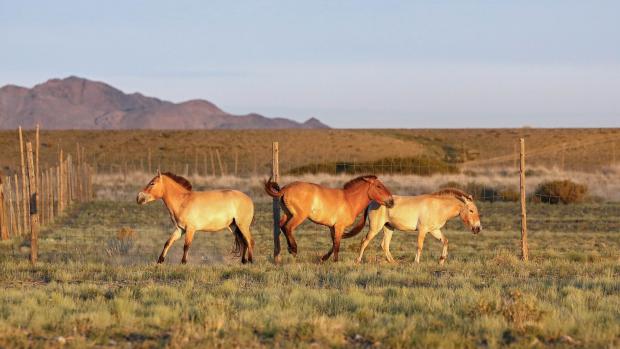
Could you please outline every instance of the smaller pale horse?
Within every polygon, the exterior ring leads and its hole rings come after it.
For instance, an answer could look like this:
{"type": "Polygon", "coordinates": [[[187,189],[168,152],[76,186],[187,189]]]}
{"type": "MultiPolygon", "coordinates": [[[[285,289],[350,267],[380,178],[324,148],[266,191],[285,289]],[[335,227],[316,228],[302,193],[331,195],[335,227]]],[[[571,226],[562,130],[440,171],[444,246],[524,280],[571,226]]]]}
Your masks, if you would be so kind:
{"type": "Polygon", "coordinates": [[[253,262],[253,241],[250,229],[254,213],[254,205],[250,197],[240,191],[232,190],[192,191],[191,183],[184,178],[170,173],[163,173],[158,173],[137,196],[137,203],[143,205],[156,200],[162,199],[169,213],[175,229],[166,242],[157,263],[163,263],[166,255],[172,244],[185,233],[185,239],[184,250],[182,260],[183,265],[187,262],[188,250],[191,245],[196,231],[215,232],[226,229],[234,233],[235,239],[235,247],[232,252],[241,256],[241,263],[253,262]]]}
{"type": "MultiPolygon", "coordinates": [[[[361,262],[364,251],[370,242],[383,227],[384,236],[381,246],[389,262],[394,263],[395,261],[390,252],[390,242],[394,229],[410,232],[419,230],[417,252],[414,262],[419,263],[426,234],[429,233],[441,242],[443,246],[439,264],[443,266],[448,254],[448,240],[440,230],[448,220],[460,216],[463,223],[471,229],[474,234],[480,233],[481,229],[480,217],[472,196],[457,189],[449,188],[430,194],[415,196],[400,196],[394,195],[394,205],[390,208],[373,203],[369,205],[365,213],[369,219],[370,230],[362,241],[357,262],[361,262]]],[[[358,234],[364,227],[356,227],[342,237],[349,238],[358,234]]]]}

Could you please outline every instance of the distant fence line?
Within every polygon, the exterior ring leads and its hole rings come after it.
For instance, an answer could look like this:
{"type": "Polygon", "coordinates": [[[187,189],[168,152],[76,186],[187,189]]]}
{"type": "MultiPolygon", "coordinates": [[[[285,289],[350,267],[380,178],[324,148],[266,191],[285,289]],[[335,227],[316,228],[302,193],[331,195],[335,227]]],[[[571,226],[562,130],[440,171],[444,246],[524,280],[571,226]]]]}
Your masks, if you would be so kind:
{"type": "Polygon", "coordinates": [[[63,215],[74,203],[83,203],[93,199],[93,168],[86,160],[85,148],[77,143],[74,155],[60,150],[57,165],[46,168],[40,168],[39,159],[40,148],[39,127],[37,127],[33,147],[32,142],[24,142],[21,126],[19,131],[19,142],[15,145],[20,154],[21,163],[20,171],[8,176],[0,175],[0,238],[5,241],[11,237],[30,237],[31,260],[36,261],[36,244],[39,225],[44,226],[54,223],[58,217],[63,215]]]}
{"type": "MultiPolygon", "coordinates": [[[[532,201],[555,203],[564,202],[562,191],[576,190],[563,182],[548,186],[548,190],[538,191],[528,198],[525,194],[525,182],[528,172],[525,168],[525,161],[530,159],[530,152],[525,152],[523,139],[517,153],[498,159],[468,161],[459,165],[428,156],[406,157],[392,157],[369,161],[347,160],[327,160],[320,158],[302,159],[298,161],[286,161],[273,155],[285,153],[287,149],[275,147],[270,161],[257,161],[266,154],[241,154],[239,150],[234,148],[227,152],[219,148],[194,149],[190,158],[172,161],[155,156],[149,148],[144,153],[144,157],[138,160],[115,163],[100,157],[89,155],[83,145],[77,144],[73,151],[58,150],[57,164],[43,168],[39,162],[40,143],[38,128],[33,142],[24,142],[21,127],[15,149],[20,152],[21,163],[17,170],[7,176],[0,175],[0,239],[5,240],[15,237],[22,237],[30,241],[36,259],[36,230],[39,223],[44,227],[52,224],[75,204],[88,202],[95,199],[93,177],[98,174],[120,175],[126,183],[129,175],[136,172],[153,174],[159,169],[190,177],[240,177],[293,176],[309,174],[356,175],[371,173],[379,174],[424,176],[441,175],[464,175],[467,182],[444,182],[441,187],[457,187],[473,195],[476,200],[521,202],[521,213],[515,212],[515,219],[521,216],[523,258],[527,260],[527,235],[526,202],[532,201]],[[507,164],[506,176],[519,181],[515,187],[496,187],[476,182],[476,174],[470,168],[488,166],[494,162],[507,164]]],[[[533,157],[555,155],[556,159],[551,165],[564,167],[570,148],[553,146],[544,151],[539,149],[531,152],[533,157]]],[[[615,140],[605,140],[606,144],[612,144],[609,153],[610,165],[616,164],[615,140]]]]}

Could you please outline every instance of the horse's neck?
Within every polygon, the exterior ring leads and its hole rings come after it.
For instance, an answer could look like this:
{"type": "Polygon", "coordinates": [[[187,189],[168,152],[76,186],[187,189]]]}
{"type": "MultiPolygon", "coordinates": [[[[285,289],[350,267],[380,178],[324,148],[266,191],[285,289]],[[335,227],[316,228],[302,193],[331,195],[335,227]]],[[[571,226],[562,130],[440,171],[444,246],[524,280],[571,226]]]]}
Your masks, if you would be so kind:
{"type": "Polygon", "coordinates": [[[458,217],[463,207],[463,203],[459,200],[453,197],[450,197],[450,204],[451,202],[450,210],[446,211],[448,212],[446,219],[446,220],[458,217]]]}
{"type": "Polygon", "coordinates": [[[354,217],[355,217],[370,204],[371,200],[368,196],[368,185],[359,185],[352,188],[344,189],[345,196],[349,204],[352,209],[352,213],[354,217]]]}
{"type": "Polygon", "coordinates": [[[182,204],[190,192],[186,189],[175,183],[171,183],[170,185],[166,186],[162,199],[170,214],[172,218],[176,221],[178,217],[177,215],[179,211],[182,204]]]}

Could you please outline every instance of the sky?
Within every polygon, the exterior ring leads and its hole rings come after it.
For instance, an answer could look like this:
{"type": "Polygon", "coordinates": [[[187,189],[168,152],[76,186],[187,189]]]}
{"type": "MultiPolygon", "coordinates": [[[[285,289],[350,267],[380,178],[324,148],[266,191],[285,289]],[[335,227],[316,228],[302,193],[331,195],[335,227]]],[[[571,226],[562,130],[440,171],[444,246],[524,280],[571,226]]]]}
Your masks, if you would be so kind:
{"type": "Polygon", "coordinates": [[[271,117],[285,117],[300,121],[315,116],[332,127],[365,128],[564,127],[620,127],[620,1],[429,1],[156,1],[88,1],[16,1],[0,0],[0,85],[13,84],[29,87],[47,80],[73,75],[106,82],[126,92],[137,92],[175,102],[198,98],[207,99],[232,114],[256,112],[271,117]]]}

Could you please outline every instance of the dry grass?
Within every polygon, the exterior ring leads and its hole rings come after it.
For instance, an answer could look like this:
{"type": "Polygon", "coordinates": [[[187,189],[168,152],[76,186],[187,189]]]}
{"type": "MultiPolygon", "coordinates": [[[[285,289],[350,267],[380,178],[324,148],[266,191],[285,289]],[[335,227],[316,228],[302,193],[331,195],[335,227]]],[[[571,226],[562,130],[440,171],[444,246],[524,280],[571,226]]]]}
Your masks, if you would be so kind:
{"type": "MultiPolygon", "coordinates": [[[[455,183],[465,186],[470,182],[484,188],[507,188],[517,192],[519,183],[519,174],[512,168],[483,168],[476,171],[468,171],[456,174],[437,174],[430,176],[402,175],[381,175],[380,177],[395,194],[404,195],[416,195],[435,191],[447,183],[455,183]]],[[[576,171],[562,171],[557,169],[533,168],[528,171],[526,192],[531,196],[539,184],[548,181],[569,179],[578,183],[587,184],[590,200],[594,199],[605,201],[620,201],[620,166],[614,166],[595,173],[576,171]]],[[[154,175],[141,172],[131,172],[126,175],[118,174],[97,174],[94,179],[97,197],[108,199],[129,199],[128,194],[134,196],[154,175]]],[[[250,193],[256,200],[267,199],[263,194],[262,181],[266,179],[267,175],[245,177],[225,176],[188,176],[198,190],[218,188],[234,188],[250,193]]],[[[338,175],[322,174],[307,174],[293,176],[283,175],[280,183],[285,184],[297,180],[312,182],[331,187],[340,187],[354,176],[347,174],[338,175]]]]}
{"type": "Polygon", "coordinates": [[[429,238],[420,265],[413,264],[416,235],[396,232],[391,246],[399,265],[385,264],[378,240],[372,243],[361,266],[353,263],[360,239],[344,240],[341,263],[319,263],[317,258],[329,248],[328,230],[307,223],[298,233],[299,253],[297,259],[285,254],[282,267],[271,264],[272,239],[269,203],[259,203],[253,228],[256,244],[256,263],[244,266],[227,254],[233,239],[230,233],[198,234],[190,251],[190,265],[179,266],[183,243],[174,244],[165,265],[153,264],[171,227],[167,214],[160,204],[141,207],[130,201],[101,201],[74,208],[61,224],[43,229],[40,241],[40,264],[30,267],[17,241],[0,243],[0,347],[249,347],[373,347],[398,348],[525,347],[568,346],[603,348],[620,346],[620,285],[618,220],[598,227],[599,214],[620,217],[618,204],[562,205],[536,205],[531,208],[530,263],[522,263],[517,257],[517,208],[513,203],[480,203],[485,231],[476,237],[454,222],[445,231],[450,240],[450,255],[445,267],[437,266],[441,245],[429,238]],[[103,248],[108,241],[117,241],[124,226],[123,237],[131,235],[134,242],[127,251],[110,254],[103,248]],[[576,219],[585,222],[579,229],[569,229],[576,219]]]}
{"type": "MultiPolygon", "coordinates": [[[[515,145],[519,137],[526,138],[529,165],[550,168],[556,167],[568,170],[578,170],[586,172],[596,172],[613,162],[614,156],[620,161],[620,129],[438,129],[402,130],[396,129],[374,130],[213,130],[191,131],[43,131],[41,137],[41,163],[51,165],[57,162],[58,148],[74,153],[77,143],[85,146],[88,158],[97,163],[100,169],[118,171],[126,162],[131,169],[146,167],[148,149],[152,151],[152,165],[179,172],[183,171],[186,163],[193,173],[195,161],[198,153],[198,170],[203,174],[205,169],[205,153],[207,171],[212,172],[209,151],[219,150],[226,172],[234,172],[235,156],[238,160],[238,173],[268,173],[272,141],[279,141],[281,150],[281,164],[283,172],[300,166],[341,161],[374,161],[386,158],[404,158],[424,155],[451,161],[462,161],[464,153],[468,153],[465,159],[477,167],[512,165],[515,145]]],[[[19,163],[16,131],[0,131],[0,149],[4,155],[0,158],[0,168],[9,173],[15,170],[19,163]]],[[[25,138],[34,138],[30,130],[25,138]]],[[[220,167],[215,160],[217,172],[220,167]]]]}

